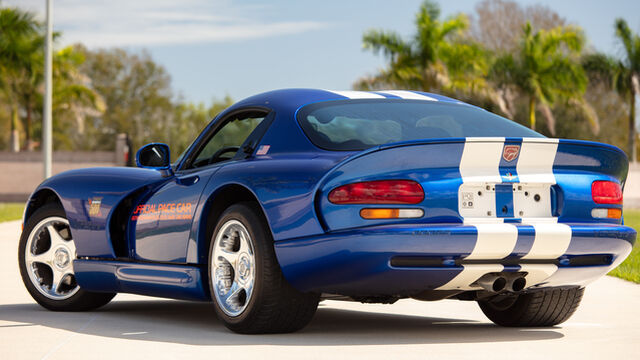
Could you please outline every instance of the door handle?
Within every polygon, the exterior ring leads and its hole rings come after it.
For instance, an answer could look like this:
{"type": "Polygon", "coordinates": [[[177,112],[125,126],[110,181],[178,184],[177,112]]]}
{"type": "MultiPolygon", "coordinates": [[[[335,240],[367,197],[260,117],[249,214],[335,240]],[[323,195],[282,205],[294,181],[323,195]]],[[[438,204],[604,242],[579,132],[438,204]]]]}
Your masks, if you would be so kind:
{"type": "Polygon", "coordinates": [[[179,178],[177,178],[177,183],[180,185],[186,186],[190,186],[196,184],[200,180],[199,176],[195,175],[196,176],[190,176],[179,178]]]}

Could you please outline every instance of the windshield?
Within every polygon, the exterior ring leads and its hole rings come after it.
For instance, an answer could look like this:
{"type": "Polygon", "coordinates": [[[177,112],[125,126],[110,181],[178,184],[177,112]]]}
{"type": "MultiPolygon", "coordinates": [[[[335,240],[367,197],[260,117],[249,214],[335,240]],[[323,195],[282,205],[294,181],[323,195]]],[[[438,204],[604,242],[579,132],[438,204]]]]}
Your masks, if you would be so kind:
{"type": "Polygon", "coordinates": [[[302,128],[311,141],[318,147],[329,150],[347,151],[362,150],[375,146],[389,143],[425,139],[474,137],[545,137],[540,134],[512,121],[476,107],[451,103],[388,99],[384,101],[376,100],[356,100],[321,102],[305,106],[298,112],[298,120],[302,128]]]}

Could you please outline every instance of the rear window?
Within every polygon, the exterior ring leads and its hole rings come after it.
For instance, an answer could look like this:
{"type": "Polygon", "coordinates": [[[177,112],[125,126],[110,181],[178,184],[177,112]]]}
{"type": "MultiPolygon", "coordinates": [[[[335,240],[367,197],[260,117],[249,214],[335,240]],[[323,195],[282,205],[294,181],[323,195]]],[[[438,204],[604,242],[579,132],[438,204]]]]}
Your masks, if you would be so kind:
{"type": "Polygon", "coordinates": [[[311,141],[318,147],[329,150],[346,151],[363,150],[371,147],[389,143],[425,139],[473,137],[545,137],[540,134],[512,121],[476,107],[451,103],[388,99],[390,100],[353,100],[322,102],[305,106],[298,113],[298,120],[302,128],[311,141]]]}

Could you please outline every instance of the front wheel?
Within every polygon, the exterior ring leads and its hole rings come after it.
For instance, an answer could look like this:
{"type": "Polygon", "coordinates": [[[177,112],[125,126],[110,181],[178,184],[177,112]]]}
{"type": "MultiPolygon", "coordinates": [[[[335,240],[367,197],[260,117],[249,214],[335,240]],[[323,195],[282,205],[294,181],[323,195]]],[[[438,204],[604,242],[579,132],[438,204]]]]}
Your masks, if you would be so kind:
{"type": "Polygon", "coordinates": [[[577,309],[580,303],[584,292],[584,288],[571,288],[569,289],[551,289],[535,291],[514,296],[509,296],[499,295],[491,299],[478,301],[480,307],[486,316],[495,323],[502,326],[515,327],[540,327],[553,326],[561,323],[569,319],[577,309]]]}
{"type": "Polygon", "coordinates": [[[317,294],[305,294],[298,291],[287,282],[282,273],[276,258],[271,235],[268,226],[256,204],[247,202],[230,206],[222,215],[212,236],[209,254],[209,285],[217,315],[229,329],[239,333],[284,333],[299,330],[309,323],[317,308],[319,298],[317,294]]]}
{"type": "Polygon", "coordinates": [[[76,311],[91,310],[106,304],[114,297],[115,293],[96,293],[83,290],[76,282],[73,266],[73,261],[76,257],[75,245],[64,210],[58,204],[50,204],[37,209],[27,221],[21,236],[19,246],[18,262],[22,279],[30,295],[42,306],[50,310],[59,311],[76,311]]]}

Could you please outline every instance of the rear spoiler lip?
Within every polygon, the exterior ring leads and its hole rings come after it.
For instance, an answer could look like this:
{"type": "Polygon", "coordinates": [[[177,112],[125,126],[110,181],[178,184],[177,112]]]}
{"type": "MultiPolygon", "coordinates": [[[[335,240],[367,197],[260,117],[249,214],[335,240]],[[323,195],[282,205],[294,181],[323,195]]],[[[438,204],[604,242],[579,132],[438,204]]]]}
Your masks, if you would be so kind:
{"type": "MultiPolygon", "coordinates": [[[[505,141],[520,141],[525,139],[529,142],[548,143],[552,141],[557,140],[559,144],[579,145],[605,148],[622,154],[629,160],[625,152],[616,146],[609,144],[592,141],[583,140],[565,139],[525,137],[504,137],[505,141]]],[[[466,142],[467,138],[441,138],[437,139],[416,140],[390,143],[370,148],[358,153],[354,156],[350,157],[349,159],[355,158],[375,151],[405,146],[447,143],[461,143],[466,142]]],[[[482,137],[472,137],[477,142],[481,142],[482,137]]],[[[494,141],[492,137],[487,137],[487,141],[490,142],[494,141]]]]}

